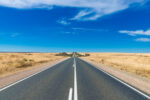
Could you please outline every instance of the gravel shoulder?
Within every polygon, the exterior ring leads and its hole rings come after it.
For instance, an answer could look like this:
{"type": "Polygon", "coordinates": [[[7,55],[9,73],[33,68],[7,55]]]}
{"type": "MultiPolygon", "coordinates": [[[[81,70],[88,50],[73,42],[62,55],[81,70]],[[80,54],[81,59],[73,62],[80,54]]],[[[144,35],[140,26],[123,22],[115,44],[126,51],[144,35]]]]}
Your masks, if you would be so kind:
{"type": "Polygon", "coordinates": [[[0,88],[2,88],[8,85],[20,80],[29,76],[35,73],[39,72],[43,70],[51,67],[58,63],[59,63],[69,58],[63,58],[59,60],[58,60],[43,64],[38,65],[34,65],[36,66],[30,68],[30,67],[26,69],[13,73],[6,76],[0,77],[0,88]]]}
{"type": "Polygon", "coordinates": [[[108,66],[106,66],[102,64],[91,61],[86,59],[82,58],[85,62],[86,61],[95,66],[98,68],[99,68],[105,71],[118,78],[131,85],[144,92],[150,95],[150,79],[139,76],[132,73],[126,72],[122,70],[120,70],[116,68],[108,66]]]}

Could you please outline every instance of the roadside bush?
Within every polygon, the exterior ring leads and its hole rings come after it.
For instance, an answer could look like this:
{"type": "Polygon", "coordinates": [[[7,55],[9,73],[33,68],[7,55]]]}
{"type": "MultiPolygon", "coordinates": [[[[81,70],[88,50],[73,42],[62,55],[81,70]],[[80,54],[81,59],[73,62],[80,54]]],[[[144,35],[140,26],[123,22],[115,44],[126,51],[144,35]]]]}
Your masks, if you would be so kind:
{"type": "Polygon", "coordinates": [[[89,56],[91,55],[86,53],[85,56],[89,56]]]}
{"type": "Polygon", "coordinates": [[[30,62],[34,62],[34,60],[33,59],[29,59],[30,62]]]}
{"type": "Polygon", "coordinates": [[[24,62],[28,61],[25,57],[23,60],[24,61],[26,61],[24,62]]]}
{"type": "Polygon", "coordinates": [[[28,62],[28,61],[25,57],[23,60],[19,60],[18,63],[17,68],[20,68],[32,66],[33,63],[32,62],[28,62]]]}

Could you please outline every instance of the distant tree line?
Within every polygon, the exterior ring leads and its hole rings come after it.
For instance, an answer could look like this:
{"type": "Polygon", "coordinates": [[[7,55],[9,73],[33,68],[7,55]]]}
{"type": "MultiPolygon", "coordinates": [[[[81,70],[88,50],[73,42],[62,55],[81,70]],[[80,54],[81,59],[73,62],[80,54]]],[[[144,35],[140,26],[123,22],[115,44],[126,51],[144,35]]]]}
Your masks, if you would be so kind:
{"type": "Polygon", "coordinates": [[[83,54],[82,54],[75,52],[76,56],[79,57],[84,57],[89,56],[91,55],[87,53],[83,54]]]}
{"type": "Polygon", "coordinates": [[[60,53],[56,54],[56,56],[67,56],[72,57],[74,55],[71,53],[69,54],[65,52],[60,53]]]}
{"type": "Polygon", "coordinates": [[[71,53],[61,52],[63,53],[59,53],[55,55],[58,56],[67,56],[65,57],[69,56],[67,57],[72,57],[74,53],[76,53],[74,54],[78,57],[83,57],[90,56],[90,54],[86,53],[85,54],[81,54],[76,52],[71,53]]]}

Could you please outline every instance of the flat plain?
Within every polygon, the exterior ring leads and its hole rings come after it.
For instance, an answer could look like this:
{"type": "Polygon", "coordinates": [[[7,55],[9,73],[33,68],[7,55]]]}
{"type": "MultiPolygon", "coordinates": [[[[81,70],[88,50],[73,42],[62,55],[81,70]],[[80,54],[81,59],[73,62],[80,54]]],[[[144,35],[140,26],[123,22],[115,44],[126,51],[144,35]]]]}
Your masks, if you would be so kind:
{"type": "Polygon", "coordinates": [[[0,53],[0,77],[3,76],[4,76],[20,71],[28,68],[33,67],[36,65],[42,64],[58,60],[64,58],[61,56],[56,56],[55,57],[56,53],[0,53]]]}
{"type": "MultiPolygon", "coordinates": [[[[84,57],[83,58],[88,60],[93,61],[97,63],[112,67],[125,71],[138,75],[143,77],[150,78],[150,54],[148,53],[90,53],[89,52],[90,56],[84,57]]],[[[83,52],[82,54],[84,54],[83,52]]]]}

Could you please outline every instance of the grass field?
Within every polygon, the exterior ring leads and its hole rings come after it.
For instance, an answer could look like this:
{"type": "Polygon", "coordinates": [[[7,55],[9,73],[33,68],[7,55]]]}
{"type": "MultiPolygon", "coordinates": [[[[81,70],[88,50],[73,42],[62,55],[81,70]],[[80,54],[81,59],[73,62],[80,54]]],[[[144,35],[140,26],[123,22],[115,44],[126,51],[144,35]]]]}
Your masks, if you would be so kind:
{"type": "Polygon", "coordinates": [[[109,66],[114,67],[118,69],[133,73],[141,76],[144,77],[150,78],[150,54],[134,53],[88,53],[91,55],[87,57],[82,57],[84,58],[95,62],[109,66]]]}
{"type": "Polygon", "coordinates": [[[14,72],[28,68],[33,66],[36,65],[45,63],[55,61],[60,59],[64,57],[60,56],[55,56],[55,53],[0,53],[0,76],[3,76],[14,72]]]}

